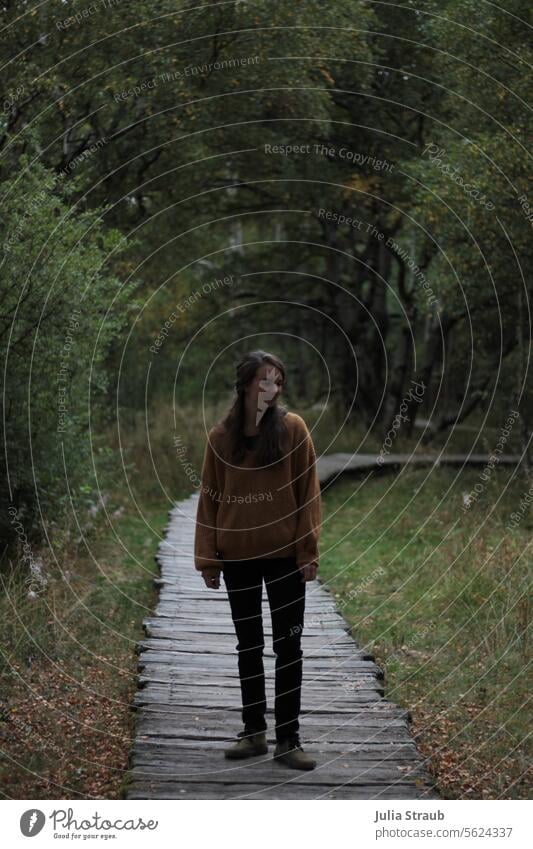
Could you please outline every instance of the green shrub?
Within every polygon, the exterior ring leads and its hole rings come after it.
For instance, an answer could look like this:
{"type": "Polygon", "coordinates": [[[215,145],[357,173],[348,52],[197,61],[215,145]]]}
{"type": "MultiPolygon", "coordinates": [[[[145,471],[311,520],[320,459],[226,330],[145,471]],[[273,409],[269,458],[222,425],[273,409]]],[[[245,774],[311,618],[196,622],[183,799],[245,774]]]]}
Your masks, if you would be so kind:
{"type": "Polygon", "coordinates": [[[117,258],[124,250],[126,241],[117,230],[107,229],[102,220],[103,209],[86,210],[83,201],[73,199],[80,193],[77,177],[64,180],[24,154],[14,175],[3,181],[2,216],[0,223],[0,265],[2,276],[0,296],[0,344],[4,367],[2,383],[2,456],[0,462],[1,537],[9,543],[22,536],[20,521],[27,535],[36,535],[45,518],[58,515],[72,504],[87,502],[96,488],[91,431],[107,418],[106,355],[127,319],[129,310],[136,307],[131,294],[137,283],[123,285],[113,269],[117,258]]]}

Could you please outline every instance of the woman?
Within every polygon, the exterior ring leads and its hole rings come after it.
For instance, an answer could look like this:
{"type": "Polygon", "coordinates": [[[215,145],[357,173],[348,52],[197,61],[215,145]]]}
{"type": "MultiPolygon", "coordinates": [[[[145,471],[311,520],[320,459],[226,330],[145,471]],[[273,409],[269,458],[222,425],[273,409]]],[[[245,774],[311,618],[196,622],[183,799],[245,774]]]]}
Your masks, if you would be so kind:
{"type": "Polygon", "coordinates": [[[275,678],[275,759],[294,769],[313,769],[317,763],[303,750],[298,736],[302,673],[301,637],[304,621],[306,582],[315,579],[319,560],[318,541],[321,517],[320,492],[314,446],[304,419],[278,404],[287,372],[280,358],[260,350],[249,352],[237,366],[235,386],[237,397],[224,419],[209,431],[204,457],[195,533],[195,568],[200,571],[208,588],[219,589],[221,571],[227,590],[236,634],[244,729],[238,733],[238,742],[224,753],[230,759],[266,753],[266,707],[263,659],[264,640],[261,610],[264,579],[272,617],[273,649],[276,655],[275,678]]]}

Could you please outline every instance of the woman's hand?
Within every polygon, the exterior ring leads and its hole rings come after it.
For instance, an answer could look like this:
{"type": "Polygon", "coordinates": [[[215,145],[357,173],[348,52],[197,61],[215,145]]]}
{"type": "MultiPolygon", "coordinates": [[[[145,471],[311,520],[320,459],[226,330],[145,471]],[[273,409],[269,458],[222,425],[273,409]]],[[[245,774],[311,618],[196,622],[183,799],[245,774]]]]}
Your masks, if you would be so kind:
{"type": "Polygon", "coordinates": [[[214,566],[209,566],[201,570],[201,573],[204,579],[204,581],[207,587],[213,589],[218,589],[220,586],[220,576],[221,568],[214,566]]]}
{"type": "Polygon", "coordinates": [[[315,580],[317,571],[317,563],[313,562],[300,567],[301,581],[304,582],[315,580]]]}

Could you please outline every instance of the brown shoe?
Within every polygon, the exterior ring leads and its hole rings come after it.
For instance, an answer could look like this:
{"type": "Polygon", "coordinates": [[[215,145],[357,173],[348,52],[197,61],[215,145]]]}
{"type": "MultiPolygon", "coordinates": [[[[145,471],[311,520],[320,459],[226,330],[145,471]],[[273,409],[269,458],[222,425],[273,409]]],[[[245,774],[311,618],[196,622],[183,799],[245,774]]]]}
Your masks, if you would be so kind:
{"type": "Polygon", "coordinates": [[[238,742],[229,748],[224,750],[224,756],[229,759],[240,759],[269,753],[268,750],[265,731],[257,732],[249,732],[245,730],[237,733],[239,738],[238,742]]]}
{"type": "Polygon", "coordinates": [[[274,754],[274,759],[293,769],[298,769],[309,770],[316,768],[316,761],[308,754],[304,752],[299,740],[299,736],[296,734],[287,739],[277,743],[274,754]]]}

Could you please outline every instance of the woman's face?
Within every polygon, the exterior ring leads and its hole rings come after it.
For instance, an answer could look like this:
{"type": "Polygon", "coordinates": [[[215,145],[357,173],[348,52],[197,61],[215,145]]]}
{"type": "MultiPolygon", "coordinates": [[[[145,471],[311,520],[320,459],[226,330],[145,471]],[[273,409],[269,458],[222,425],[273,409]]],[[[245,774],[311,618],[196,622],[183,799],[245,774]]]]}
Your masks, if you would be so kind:
{"type": "Polygon", "coordinates": [[[255,401],[256,408],[259,412],[263,412],[269,407],[275,404],[282,391],[283,381],[283,376],[280,370],[274,366],[267,363],[258,368],[253,379],[248,385],[246,390],[251,399],[255,401]]]}

